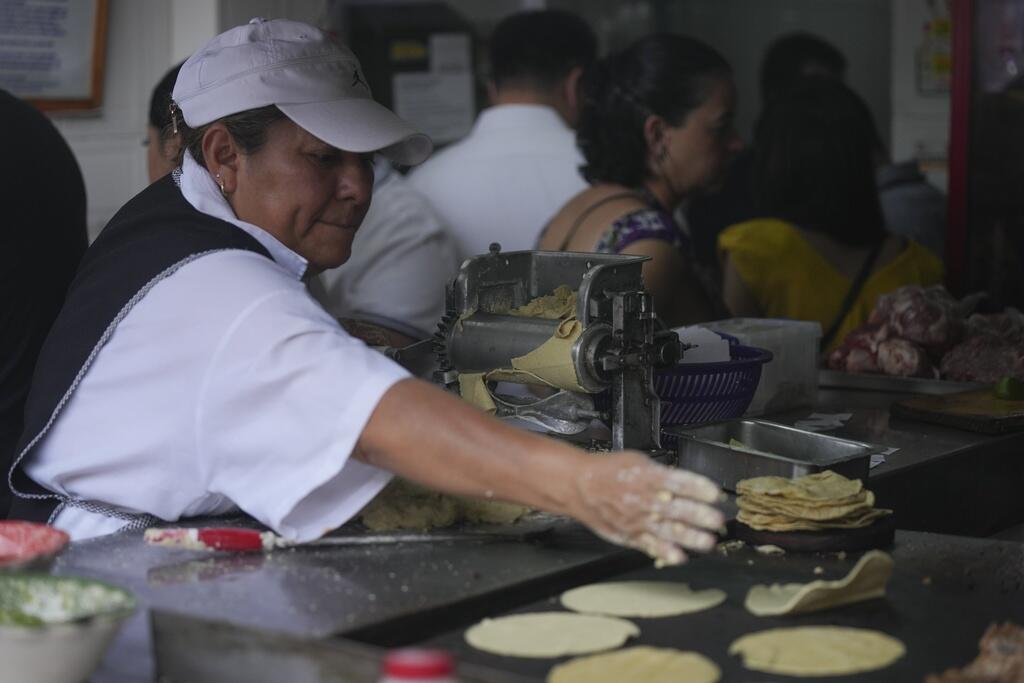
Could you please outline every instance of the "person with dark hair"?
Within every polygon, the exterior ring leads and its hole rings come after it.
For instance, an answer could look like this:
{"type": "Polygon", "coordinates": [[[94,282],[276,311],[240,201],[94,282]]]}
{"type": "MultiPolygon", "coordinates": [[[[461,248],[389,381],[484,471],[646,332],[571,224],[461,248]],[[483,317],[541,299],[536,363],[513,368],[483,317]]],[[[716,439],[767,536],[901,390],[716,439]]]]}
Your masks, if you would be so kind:
{"type": "Polygon", "coordinates": [[[808,33],[798,32],[782,36],[773,41],[766,51],[762,60],[760,71],[760,83],[762,106],[765,106],[777,97],[785,94],[798,84],[804,77],[817,76],[829,77],[844,82],[847,63],[844,56],[835,46],[820,38],[808,33]]]}
{"type": "Polygon", "coordinates": [[[827,351],[839,344],[849,331],[866,322],[878,296],[909,284],[930,285],[942,282],[943,264],[919,243],[887,232],[875,184],[878,136],[867,105],[850,89],[835,79],[808,78],[771,102],[758,125],[754,155],[754,196],[760,218],[727,228],[718,238],[723,264],[725,301],[735,316],[786,317],[820,322],[825,333],[822,346],[827,351]]]}
{"type": "MultiPolygon", "coordinates": [[[[752,150],[749,146],[738,154],[731,165],[721,187],[714,192],[688,203],[685,212],[693,241],[695,257],[701,265],[712,270],[718,270],[717,237],[726,227],[756,217],[752,193],[752,150]]],[[[791,33],[777,38],[769,45],[762,58],[760,69],[760,90],[762,111],[771,99],[790,89],[804,77],[814,75],[833,78],[842,81],[845,77],[846,61],[840,50],[821,38],[807,33],[791,33]]]]}
{"type": "Polygon", "coordinates": [[[180,63],[171,68],[161,79],[154,88],[150,98],[147,137],[144,143],[147,148],[147,168],[149,181],[153,182],[169,173],[176,167],[180,141],[173,130],[170,111],[171,95],[177,76],[182,64],[180,63]]]}
{"type": "Polygon", "coordinates": [[[481,113],[467,137],[445,149],[410,174],[412,185],[429,199],[454,234],[462,258],[487,252],[490,244],[498,241],[506,251],[531,249],[541,229],[565,201],[587,186],[578,170],[582,161],[572,133],[579,115],[579,83],[583,72],[596,59],[597,39],[581,17],[561,10],[540,10],[511,15],[499,23],[490,38],[491,78],[488,85],[491,106],[481,113]]]}
{"type": "Polygon", "coordinates": [[[673,211],[684,198],[717,185],[729,160],[741,146],[734,126],[735,94],[730,65],[714,50],[701,42],[680,35],[660,34],[643,38],[624,50],[601,61],[584,80],[584,105],[578,129],[578,142],[586,160],[582,173],[592,185],[569,201],[547,226],[539,244],[540,249],[644,255],[653,259],[644,264],[644,284],[653,295],[656,312],[663,321],[674,326],[712,319],[718,311],[714,295],[695,269],[688,238],[673,218],[673,211]]]}
{"type": "MultiPolygon", "coordinates": [[[[942,259],[946,223],[945,216],[945,196],[939,189],[928,183],[915,159],[892,163],[885,146],[872,121],[876,154],[875,183],[887,229],[918,241],[942,259]]],[[[805,77],[824,77],[844,82],[847,64],[844,56],[836,47],[816,36],[806,33],[794,33],[782,37],[773,42],[766,52],[761,66],[760,83],[763,103],[767,103],[797,86],[805,77]]],[[[752,203],[739,201],[733,196],[732,211],[737,213],[743,205],[748,210],[753,207],[752,203]]],[[[754,215],[740,216],[734,213],[733,224],[754,215]]],[[[749,169],[749,164],[740,163],[742,168],[749,169]]]]}
{"type": "MultiPolygon", "coordinates": [[[[63,303],[65,294],[88,243],[86,220],[86,196],[83,178],[72,152],[58,131],[46,116],[26,102],[0,89],[0,118],[4,123],[0,135],[4,152],[0,157],[0,186],[3,192],[5,216],[3,229],[0,233],[0,333],[0,462],[6,471],[10,466],[23,424],[23,410],[37,358],[46,336],[63,303]]],[[[4,486],[0,496],[0,518],[4,517],[10,504],[10,493],[4,486]]]]}
{"type": "Polygon", "coordinates": [[[171,96],[183,145],[181,169],[147,187],[118,212],[90,248],[41,353],[25,413],[25,426],[10,475],[14,517],[51,522],[80,539],[187,517],[243,512],[291,541],[309,541],[348,521],[388,483],[393,473],[442,492],[514,502],[573,517],[611,541],[646,551],[670,564],[685,561],[685,548],[710,551],[725,517],[710,504],[720,500],[719,487],[701,475],[662,466],[636,450],[595,456],[570,444],[507,425],[436,386],[411,377],[404,369],[350,336],[308,293],[303,280],[344,263],[371,200],[374,152],[405,166],[421,162],[431,151],[430,139],[373,100],[355,55],[315,27],[297,21],[255,19],[211,39],[183,64],[171,96]]]}

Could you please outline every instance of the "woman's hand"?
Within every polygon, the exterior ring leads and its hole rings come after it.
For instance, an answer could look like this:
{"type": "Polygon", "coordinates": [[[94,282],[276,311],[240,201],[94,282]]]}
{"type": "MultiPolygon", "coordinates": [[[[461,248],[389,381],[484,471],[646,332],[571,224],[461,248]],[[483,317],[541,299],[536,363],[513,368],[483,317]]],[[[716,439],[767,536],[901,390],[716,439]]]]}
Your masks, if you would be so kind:
{"type": "Polygon", "coordinates": [[[663,564],[677,564],[687,559],[683,548],[708,552],[715,544],[714,532],[723,528],[724,514],[710,505],[721,499],[720,489],[704,476],[659,465],[642,453],[634,451],[600,454],[588,453],[561,441],[509,426],[423,381],[408,379],[398,383],[383,395],[361,435],[354,455],[366,462],[388,469],[426,487],[454,494],[507,501],[574,517],[609,541],[643,550],[663,564]]]}
{"type": "Polygon", "coordinates": [[[639,549],[656,559],[659,565],[683,563],[688,557],[682,548],[705,552],[713,548],[717,540],[714,533],[722,529],[725,521],[723,514],[710,504],[721,501],[722,494],[718,486],[705,477],[685,470],[671,469],[657,464],[641,453],[627,452],[592,456],[592,462],[583,469],[576,484],[576,500],[571,514],[602,537],[614,543],[639,549]]]}

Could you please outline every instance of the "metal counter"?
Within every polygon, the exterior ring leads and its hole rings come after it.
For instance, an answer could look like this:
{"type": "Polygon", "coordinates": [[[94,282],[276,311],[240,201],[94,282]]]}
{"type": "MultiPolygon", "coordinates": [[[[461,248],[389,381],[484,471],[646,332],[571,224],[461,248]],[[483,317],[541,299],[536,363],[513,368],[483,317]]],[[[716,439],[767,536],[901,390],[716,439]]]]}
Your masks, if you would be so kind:
{"type": "Polygon", "coordinates": [[[375,546],[292,548],[263,553],[224,553],[148,546],[139,531],[120,533],[72,544],[56,561],[52,572],[108,580],[134,592],[149,609],[164,609],[242,626],[254,626],[303,637],[320,637],[358,632],[370,634],[390,631],[389,624],[401,618],[407,631],[422,623],[427,630],[436,629],[453,606],[480,616],[520,602],[517,590],[542,580],[546,585],[573,585],[582,577],[601,578],[645,562],[641,555],[607,544],[568,519],[537,540],[508,542],[452,541],[375,546]],[[496,602],[495,594],[512,589],[506,603],[496,602]]]}
{"type": "Polygon", "coordinates": [[[1024,432],[999,435],[989,435],[889,416],[889,407],[894,402],[914,395],[885,392],[822,388],[814,407],[795,410],[762,418],[791,425],[813,413],[853,413],[852,417],[843,427],[825,432],[829,435],[897,448],[896,452],[888,455],[885,463],[871,470],[868,486],[875,492],[878,506],[896,510],[898,528],[960,535],[987,536],[1024,521],[1024,496],[1020,493],[1024,478],[1024,432]]]}

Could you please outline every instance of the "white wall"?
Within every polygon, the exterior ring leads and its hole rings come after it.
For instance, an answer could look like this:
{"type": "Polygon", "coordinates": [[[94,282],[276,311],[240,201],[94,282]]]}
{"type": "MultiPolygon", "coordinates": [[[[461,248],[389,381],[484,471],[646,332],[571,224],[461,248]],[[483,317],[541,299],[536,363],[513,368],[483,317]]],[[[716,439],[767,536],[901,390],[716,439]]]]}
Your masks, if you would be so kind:
{"type": "Polygon", "coordinates": [[[85,176],[90,237],[94,237],[121,205],[148,184],[146,168],[146,151],[141,142],[145,136],[150,95],[153,87],[170,66],[215,34],[218,9],[217,0],[109,0],[106,64],[102,108],[97,112],[77,115],[55,114],[51,118],[69,143],[85,176]]]}
{"type": "Polygon", "coordinates": [[[923,166],[931,182],[945,191],[947,184],[946,158],[948,153],[950,102],[949,95],[922,95],[917,92],[916,79],[916,53],[922,41],[922,27],[930,15],[927,0],[894,0],[892,4],[892,44],[891,95],[892,107],[891,130],[891,153],[895,161],[925,156],[923,166]]]}

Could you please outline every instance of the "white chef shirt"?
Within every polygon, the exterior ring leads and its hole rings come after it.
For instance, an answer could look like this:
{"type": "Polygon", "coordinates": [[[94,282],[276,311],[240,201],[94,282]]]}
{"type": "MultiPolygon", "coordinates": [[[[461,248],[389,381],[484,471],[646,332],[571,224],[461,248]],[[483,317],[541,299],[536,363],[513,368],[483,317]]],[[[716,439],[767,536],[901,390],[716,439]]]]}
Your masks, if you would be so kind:
{"type": "Polygon", "coordinates": [[[350,259],[340,267],[321,273],[320,279],[326,293],[319,295],[322,304],[336,317],[369,321],[400,332],[414,338],[423,338],[435,332],[445,307],[445,285],[456,275],[459,263],[454,240],[427,201],[382,157],[376,161],[373,197],[369,210],[355,237],[350,259]]]}
{"type": "MultiPolygon", "coordinates": [[[[302,281],[307,262],[263,230],[236,218],[207,172],[187,156],[180,179],[182,194],[197,210],[235,224],[261,242],[274,259],[244,250],[224,250],[197,258],[154,286],[119,324],[26,467],[26,473],[43,486],[76,499],[101,502],[129,512],[149,513],[165,520],[242,510],[290,540],[310,540],[345,522],[378,493],[392,475],[350,457],[358,437],[383,394],[408,373],[348,334],[308,294],[302,281]]],[[[68,505],[54,521],[76,540],[118,530],[125,521],[68,505]]]]}
{"type": "Polygon", "coordinates": [[[574,133],[553,108],[539,105],[509,104],[491,107],[481,113],[467,137],[436,154],[409,174],[410,183],[435,207],[441,218],[450,228],[458,244],[460,258],[487,253],[490,243],[499,241],[504,251],[533,249],[543,227],[569,199],[588,186],[578,171],[583,159],[576,146],[574,133]]]}

